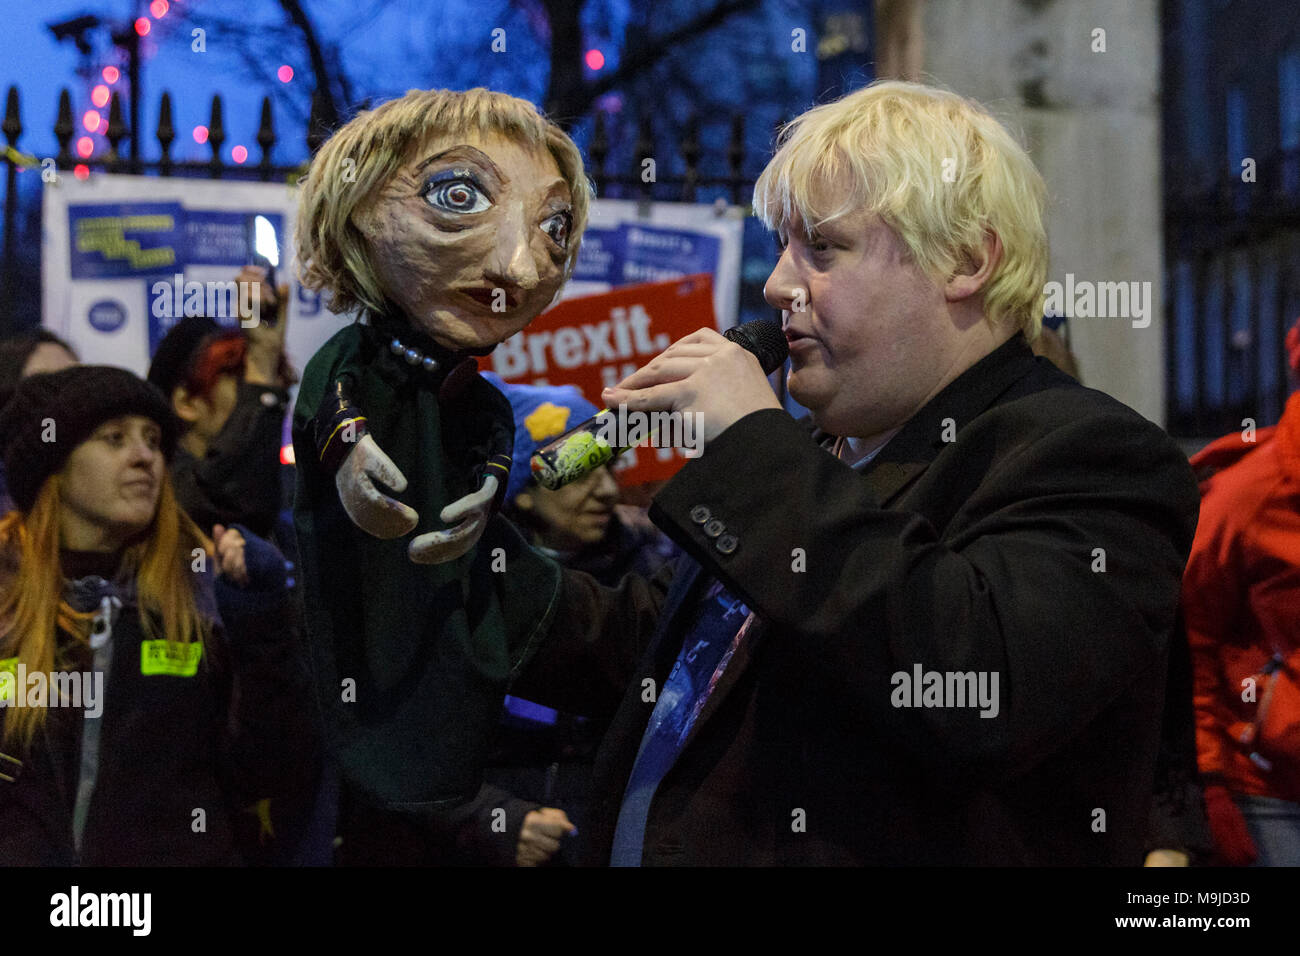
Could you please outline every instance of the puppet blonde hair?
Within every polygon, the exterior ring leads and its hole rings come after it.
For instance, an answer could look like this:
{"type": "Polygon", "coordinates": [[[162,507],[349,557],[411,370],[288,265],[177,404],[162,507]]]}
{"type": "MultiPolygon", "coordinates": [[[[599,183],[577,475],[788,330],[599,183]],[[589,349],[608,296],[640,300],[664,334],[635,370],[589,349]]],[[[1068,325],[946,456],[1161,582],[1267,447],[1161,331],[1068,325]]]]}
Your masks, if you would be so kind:
{"type": "Polygon", "coordinates": [[[421,146],[436,138],[497,132],[522,145],[549,150],[571,191],[573,220],[566,258],[566,276],[572,273],[587,220],[592,193],[578,148],[564,131],[543,116],[529,101],[481,88],[464,91],[413,90],[374,109],[360,113],[331,136],[314,157],[301,187],[295,239],[300,280],[305,287],[327,291],[331,311],[344,312],[359,308],[381,311],[386,303],[362,233],[351,221],[354,211],[367,205],[421,146]]]}
{"type": "Polygon", "coordinates": [[[796,218],[808,231],[859,209],[878,215],[902,239],[914,262],[941,282],[982,247],[986,230],[997,234],[1004,252],[984,290],[984,314],[991,323],[1009,323],[1021,329],[1031,342],[1040,332],[1048,250],[1043,220],[1046,184],[1025,151],[998,121],[974,102],[944,90],[908,82],[889,81],[871,84],[838,100],[810,110],[782,129],[777,152],[757,181],[754,193],[754,211],[768,227],[784,235],[796,218]],[[835,184],[846,179],[852,184],[848,193],[834,190],[835,184]]]}

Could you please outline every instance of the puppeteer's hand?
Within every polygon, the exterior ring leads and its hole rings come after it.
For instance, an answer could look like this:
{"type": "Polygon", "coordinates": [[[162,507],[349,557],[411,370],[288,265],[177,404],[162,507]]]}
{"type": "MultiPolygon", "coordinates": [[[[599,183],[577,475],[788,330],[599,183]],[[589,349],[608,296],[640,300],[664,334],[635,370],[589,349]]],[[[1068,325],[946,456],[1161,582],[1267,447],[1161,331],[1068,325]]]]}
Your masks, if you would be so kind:
{"type": "Polygon", "coordinates": [[[386,539],[402,536],[414,528],[418,520],[418,513],[408,506],[386,495],[375,486],[376,480],[399,494],[406,489],[407,481],[391,460],[378,446],[371,435],[365,434],[347,455],[335,476],[336,484],[342,505],[349,516],[358,527],[376,537],[386,539]]]}
{"type": "Polygon", "coordinates": [[[640,412],[677,411],[687,414],[696,413],[703,429],[702,440],[706,446],[732,424],[754,411],[781,408],[756,355],[712,329],[702,328],[673,343],[668,349],[613,387],[603,389],[602,399],[611,410],[625,404],[627,410],[640,412]]]}
{"type": "Polygon", "coordinates": [[[562,809],[546,807],[529,812],[524,819],[516,849],[516,865],[522,867],[537,867],[547,862],[559,851],[562,837],[576,833],[576,829],[562,809]]]}
{"type": "Polygon", "coordinates": [[[1149,852],[1145,858],[1144,867],[1186,867],[1190,865],[1189,857],[1186,851],[1171,849],[1156,849],[1149,852]]]}
{"type": "Polygon", "coordinates": [[[454,527],[443,531],[431,532],[417,536],[409,545],[408,554],[413,563],[434,564],[457,559],[473,547],[481,535],[491,515],[492,502],[498,487],[496,476],[488,475],[479,490],[463,497],[444,508],[440,514],[441,521],[449,524],[459,521],[454,527]]]}

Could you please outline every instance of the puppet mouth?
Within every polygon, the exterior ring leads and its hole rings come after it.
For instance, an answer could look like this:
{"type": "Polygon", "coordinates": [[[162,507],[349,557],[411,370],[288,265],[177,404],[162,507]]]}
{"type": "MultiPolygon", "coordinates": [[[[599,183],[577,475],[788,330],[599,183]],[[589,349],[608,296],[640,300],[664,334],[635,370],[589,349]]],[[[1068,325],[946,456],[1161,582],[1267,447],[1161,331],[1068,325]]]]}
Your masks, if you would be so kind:
{"type": "Polygon", "coordinates": [[[458,292],[491,311],[499,314],[512,311],[519,305],[519,297],[508,290],[499,287],[478,286],[474,287],[461,287],[458,292]]]}

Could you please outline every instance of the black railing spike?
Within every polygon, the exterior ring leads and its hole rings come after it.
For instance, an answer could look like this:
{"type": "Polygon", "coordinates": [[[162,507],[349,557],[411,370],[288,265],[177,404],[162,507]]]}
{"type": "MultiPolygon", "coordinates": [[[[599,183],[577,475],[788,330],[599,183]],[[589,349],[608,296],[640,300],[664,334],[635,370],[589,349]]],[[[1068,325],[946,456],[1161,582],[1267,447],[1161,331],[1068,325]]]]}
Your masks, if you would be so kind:
{"type": "Polygon", "coordinates": [[[223,103],[220,94],[215,94],[212,100],[208,128],[208,142],[216,141],[224,144],[225,137],[223,103]]]}
{"type": "Polygon", "coordinates": [[[329,137],[331,131],[327,129],[323,118],[325,110],[325,100],[319,88],[313,91],[312,96],[307,128],[307,144],[310,156],[314,156],[317,151],[329,137]]]}
{"type": "Polygon", "coordinates": [[[272,165],[271,158],[276,139],[274,128],[271,101],[269,96],[263,98],[257,140],[262,152],[260,167],[263,181],[270,181],[272,165]]]}
{"type": "Polygon", "coordinates": [[[161,97],[156,135],[161,149],[161,157],[159,167],[160,174],[164,176],[170,176],[172,167],[171,148],[176,136],[173,122],[171,98],[169,92],[164,91],[161,97]]]}
{"type": "Polygon", "coordinates": [[[209,163],[213,178],[220,178],[223,171],[223,166],[220,153],[226,137],[224,129],[223,110],[220,94],[215,94],[212,101],[208,131],[208,144],[212,153],[212,157],[209,163]]]}
{"type": "Polygon", "coordinates": [[[19,92],[16,86],[11,85],[7,93],[5,113],[3,123],[0,127],[5,135],[8,145],[16,147],[19,139],[23,132],[20,114],[19,92]]]}
{"type": "Polygon", "coordinates": [[[111,94],[107,132],[106,134],[110,144],[110,149],[107,159],[109,171],[114,171],[120,167],[120,154],[119,143],[128,136],[129,132],[127,125],[123,118],[120,95],[116,91],[111,94]]]}
{"type": "Polygon", "coordinates": [[[75,161],[70,146],[75,129],[72,113],[70,93],[65,87],[60,93],[56,121],[54,127],[55,136],[60,145],[60,149],[56,157],[56,163],[59,168],[67,169],[71,167],[75,161]]]}
{"type": "Polygon", "coordinates": [[[159,114],[156,132],[156,136],[159,142],[169,148],[176,136],[172,113],[172,103],[169,91],[164,91],[161,96],[159,114]]]}
{"type": "Polygon", "coordinates": [[[106,134],[111,143],[128,135],[129,131],[123,115],[120,94],[115,91],[111,94],[108,123],[106,134]]]}

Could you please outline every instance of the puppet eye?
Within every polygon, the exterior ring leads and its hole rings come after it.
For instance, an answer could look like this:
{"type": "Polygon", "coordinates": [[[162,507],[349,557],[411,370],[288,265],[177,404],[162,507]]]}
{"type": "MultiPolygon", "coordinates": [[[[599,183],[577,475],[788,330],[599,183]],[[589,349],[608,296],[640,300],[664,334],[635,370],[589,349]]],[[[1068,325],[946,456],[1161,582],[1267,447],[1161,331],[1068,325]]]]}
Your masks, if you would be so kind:
{"type": "Polygon", "coordinates": [[[562,249],[567,248],[572,222],[572,214],[566,211],[562,211],[553,215],[541,223],[541,229],[562,249]]]}
{"type": "Polygon", "coordinates": [[[483,212],[492,206],[492,202],[486,191],[478,181],[466,171],[454,170],[431,178],[427,183],[422,195],[430,205],[448,212],[463,214],[483,212]]]}

